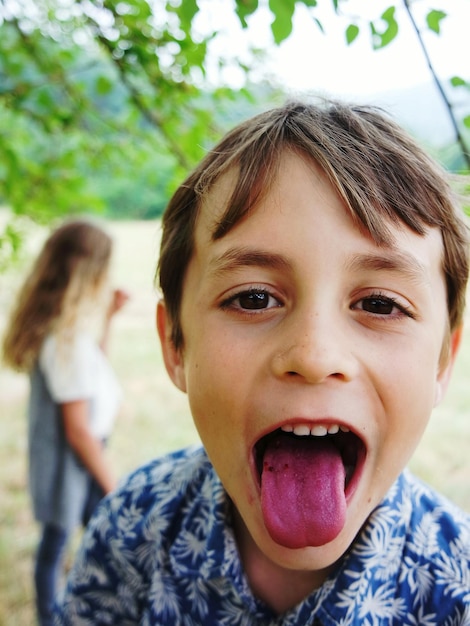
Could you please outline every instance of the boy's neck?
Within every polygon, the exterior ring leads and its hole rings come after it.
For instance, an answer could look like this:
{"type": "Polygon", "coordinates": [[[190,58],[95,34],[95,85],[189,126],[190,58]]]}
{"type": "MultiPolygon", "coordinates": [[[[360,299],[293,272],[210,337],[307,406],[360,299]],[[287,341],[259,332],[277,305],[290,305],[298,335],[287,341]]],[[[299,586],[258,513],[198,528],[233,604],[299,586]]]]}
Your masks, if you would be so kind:
{"type": "Polygon", "coordinates": [[[333,567],[317,571],[303,571],[287,569],[278,565],[269,559],[256,545],[238,512],[234,508],[233,517],[234,531],[242,564],[253,594],[279,615],[284,613],[298,604],[315,590],[323,584],[333,567]]]}

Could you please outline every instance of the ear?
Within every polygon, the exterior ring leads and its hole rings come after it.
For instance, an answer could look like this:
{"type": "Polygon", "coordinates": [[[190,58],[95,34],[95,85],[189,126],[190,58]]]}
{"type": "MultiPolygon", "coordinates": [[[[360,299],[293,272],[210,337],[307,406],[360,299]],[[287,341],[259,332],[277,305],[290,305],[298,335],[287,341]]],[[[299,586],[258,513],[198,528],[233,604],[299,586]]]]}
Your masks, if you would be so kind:
{"type": "Polygon", "coordinates": [[[164,301],[160,300],[157,305],[156,317],[157,329],[161,344],[163,358],[166,369],[172,381],[178,389],[186,393],[186,382],[183,355],[181,351],[176,349],[171,338],[171,334],[172,328],[164,301]]]}
{"type": "Polygon", "coordinates": [[[443,398],[447,390],[451,377],[455,361],[462,339],[463,327],[458,327],[451,335],[447,342],[447,346],[444,346],[443,352],[436,382],[436,389],[434,406],[437,406],[443,398]]]}

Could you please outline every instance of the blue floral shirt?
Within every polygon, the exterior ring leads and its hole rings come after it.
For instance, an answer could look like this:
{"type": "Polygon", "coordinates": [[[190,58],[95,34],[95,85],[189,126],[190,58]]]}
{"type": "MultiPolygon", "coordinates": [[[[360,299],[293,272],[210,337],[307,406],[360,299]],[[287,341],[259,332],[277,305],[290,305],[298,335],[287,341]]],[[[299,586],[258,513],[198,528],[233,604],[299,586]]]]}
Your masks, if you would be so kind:
{"type": "Polygon", "coordinates": [[[158,626],[351,626],[443,626],[470,625],[470,517],[412,477],[407,471],[400,476],[381,505],[375,510],[350,550],[336,570],[323,585],[293,609],[279,617],[253,596],[242,569],[230,523],[229,502],[224,490],[203,449],[198,447],[177,452],[157,460],[133,473],[116,494],[104,500],[88,528],[57,612],[55,623],[73,626],[106,624],[158,626]]]}

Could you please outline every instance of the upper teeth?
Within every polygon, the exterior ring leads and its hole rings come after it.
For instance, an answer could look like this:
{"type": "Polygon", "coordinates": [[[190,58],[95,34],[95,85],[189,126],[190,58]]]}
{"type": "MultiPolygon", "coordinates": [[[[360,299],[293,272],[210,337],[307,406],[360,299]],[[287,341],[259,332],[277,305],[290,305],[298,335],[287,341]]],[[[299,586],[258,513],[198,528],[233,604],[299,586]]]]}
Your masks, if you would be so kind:
{"type": "Polygon", "coordinates": [[[281,431],[293,433],[298,436],[324,436],[328,434],[336,434],[340,430],[344,432],[349,432],[349,428],[345,426],[337,424],[326,425],[318,424],[312,426],[305,424],[294,425],[288,424],[281,427],[281,431]]]}

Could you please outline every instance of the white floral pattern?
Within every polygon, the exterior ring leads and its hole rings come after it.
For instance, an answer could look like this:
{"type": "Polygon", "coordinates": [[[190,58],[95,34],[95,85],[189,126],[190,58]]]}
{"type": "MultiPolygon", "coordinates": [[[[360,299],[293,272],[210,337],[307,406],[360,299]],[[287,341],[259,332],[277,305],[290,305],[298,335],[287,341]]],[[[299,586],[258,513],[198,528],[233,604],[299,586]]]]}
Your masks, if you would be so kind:
{"type": "Polygon", "coordinates": [[[107,624],[157,626],[416,626],[470,626],[470,517],[424,485],[406,471],[397,480],[381,505],[376,509],[335,573],[318,589],[296,607],[282,616],[277,616],[253,596],[242,570],[230,524],[230,506],[223,488],[203,449],[191,448],[161,458],[136,471],[114,495],[103,502],[88,528],[55,618],[57,625],[79,626],[107,624]]]}

